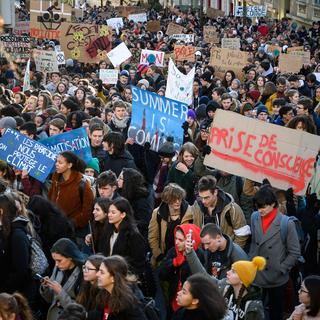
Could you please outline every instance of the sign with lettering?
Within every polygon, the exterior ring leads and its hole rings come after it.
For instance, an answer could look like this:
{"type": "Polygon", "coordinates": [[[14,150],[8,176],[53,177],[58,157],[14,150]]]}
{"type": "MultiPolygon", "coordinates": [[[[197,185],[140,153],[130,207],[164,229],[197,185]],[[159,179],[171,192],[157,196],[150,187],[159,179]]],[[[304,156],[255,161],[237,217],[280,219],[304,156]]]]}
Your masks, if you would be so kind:
{"type": "Polygon", "coordinates": [[[194,41],[194,34],[174,34],[170,37],[173,39],[176,39],[178,41],[184,41],[186,43],[193,43],[194,41]]]}
{"type": "Polygon", "coordinates": [[[119,5],[115,8],[118,13],[118,16],[129,18],[127,17],[131,14],[143,13],[147,11],[144,9],[133,6],[121,6],[119,5]]]}
{"type": "Polygon", "coordinates": [[[209,64],[215,67],[215,75],[222,78],[227,70],[233,70],[235,73],[238,79],[243,79],[244,75],[242,70],[247,64],[248,57],[248,53],[243,51],[224,48],[212,48],[211,51],[210,60],[209,64]]]}
{"type": "Polygon", "coordinates": [[[136,23],[140,22],[144,23],[142,22],[147,22],[147,17],[146,13],[139,13],[137,14],[131,14],[128,16],[128,20],[131,21],[131,20],[136,23]]]}
{"type": "Polygon", "coordinates": [[[99,79],[101,79],[104,84],[116,84],[118,80],[118,70],[116,69],[100,69],[99,72],[99,79]]]}
{"type": "Polygon", "coordinates": [[[309,58],[309,62],[306,62],[306,57],[304,56],[293,54],[292,55],[292,51],[290,54],[281,54],[279,58],[279,67],[281,72],[284,73],[299,73],[302,66],[305,63],[310,63],[310,59],[309,58]]]}
{"type": "Polygon", "coordinates": [[[166,32],[167,35],[170,36],[174,34],[181,34],[183,32],[184,28],[183,26],[170,22],[168,26],[166,32]]]}
{"type": "Polygon", "coordinates": [[[211,154],[205,157],[204,164],[226,172],[248,178],[255,181],[260,182],[265,178],[269,180],[272,186],[284,190],[292,187],[295,193],[299,195],[304,195],[306,191],[308,184],[314,172],[314,163],[320,147],[320,137],[298,130],[294,130],[253,119],[231,112],[217,109],[214,119],[209,137],[208,142],[212,149],[211,154]]]}
{"type": "Polygon", "coordinates": [[[196,47],[190,46],[179,45],[175,45],[174,48],[174,56],[176,61],[182,61],[186,60],[192,62],[196,61],[195,60],[195,55],[196,47]]]}
{"type": "Polygon", "coordinates": [[[186,121],[187,117],[188,107],[187,105],[177,101],[169,99],[151,92],[132,86],[132,94],[133,98],[132,103],[132,113],[131,124],[128,132],[128,136],[134,139],[135,143],[143,146],[148,141],[151,145],[151,149],[157,151],[165,143],[168,136],[174,137],[174,145],[177,152],[183,143],[183,130],[181,127],[182,123],[186,121]]]}
{"type": "Polygon", "coordinates": [[[0,35],[0,46],[11,58],[15,60],[20,59],[29,59],[30,57],[30,37],[28,36],[19,36],[11,34],[3,34],[5,35],[0,35]]]}
{"type": "Polygon", "coordinates": [[[52,151],[41,143],[31,139],[15,130],[8,128],[3,136],[0,140],[0,159],[5,161],[14,167],[20,170],[26,170],[30,176],[42,182],[44,182],[55,164],[56,157],[56,153],[52,151]]]}
{"type": "Polygon", "coordinates": [[[17,21],[13,30],[13,34],[18,35],[29,35],[30,31],[30,21],[17,21]]]}
{"type": "Polygon", "coordinates": [[[123,29],[123,18],[121,17],[117,17],[119,18],[111,18],[107,20],[107,25],[118,32],[122,27],[123,29]]]}
{"type": "Polygon", "coordinates": [[[293,51],[304,51],[304,46],[294,46],[296,47],[291,47],[287,48],[287,53],[291,53],[293,51]]]}
{"type": "MultiPolygon", "coordinates": [[[[267,12],[267,10],[266,6],[262,5],[256,5],[254,6],[246,6],[246,12],[245,16],[248,17],[262,17],[266,16],[267,12]]],[[[243,6],[236,6],[235,9],[235,16],[238,17],[243,17],[244,15],[244,10],[243,6]]]]}
{"type": "Polygon", "coordinates": [[[112,38],[111,40],[112,31],[111,27],[104,25],[74,23],[65,23],[62,24],[61,31],[61,37],[60,41],[61,49],[64,53],[66,58],[70,58],[85,63],[95,63],[106,59],[107,53],[111,50],[111,46],[112,38]]]}
{"type": "Polygon", "coordinates": [[[164,52],[160,51],[151,50],[143,49],[141,52],[140,60],[140,64],[153,64],[159,67],[163,67],[165,54],[164,52]]]}
{"type": "Polygon", "coordinates": [[[193,84],[195,73],[195,67],[193,67],[187,75],[181,73],[172,60],[171,58],[169,61],[168,75],[165,96],[168,98],[185,103],[189,105],[193,104],[193,84]]]}
{"type": "Polygon", "coordinates": [[[147,31],[152,32],[156,32],[161,30],[160,21],[158,20],[154,20],[152,21],[148,21],[147,24],[147,31]]]}
{"type": "Polygon", "coordinates": [[[34,49],[33,51],[33,55],[35,62],[36,66],[36,70],[41,72],[48,73],[55,72],[59,72],[57,60],[56,53],[55,51],[51,51],[34,49]]]}
{"type": "Polygon", "coordinates": [[[114,67],[117,67],[121,65],[121,64],[132,56],[132,54],[125,44],[126,43],[122,42],[116,47],[110,51],[107,55],[107,56],[114,67]]]}
{"type": "Polygon", "coordinates": [[[92,157],[90,143],[85,127],[83,127],[76,129],[60,134],[52,136],[46,139],[40,141],[43,145],[47,146],[50,150],[56,154],[58,154],[64,151],[71,151],[73,152],[87,163],[91,161],[92,157]]]}
{"type": "Polygon", "coordinates": [[[215,8],[209,8],[211,7],[207,8],[207,12],[206,13],[207,17],[212,18],[210,19],[214,19],[216,18],[225,16],[225,12],[215,8]]]}
{"type": "Polygon", "coordinates": [[[302,57],[301,58],[303,64],[309,64],[310,62],[310,51],[290,51],[290,55],[302,57]]]}
{"type": "Polygon", "coordinates": [[[210,26],[204,26],[203,29],[204,36],[204,40],[208,43],[211,43],[218,44],[220,41],[219,35],[215,28],[216,27],[210,26]]]}
{"type": "Polygon", "coordinates": [[[221,47],[223,48],[227,48],[236,50],[240,49],[240,39],[238,38],[222,38],[221,43],[221,47]]]}

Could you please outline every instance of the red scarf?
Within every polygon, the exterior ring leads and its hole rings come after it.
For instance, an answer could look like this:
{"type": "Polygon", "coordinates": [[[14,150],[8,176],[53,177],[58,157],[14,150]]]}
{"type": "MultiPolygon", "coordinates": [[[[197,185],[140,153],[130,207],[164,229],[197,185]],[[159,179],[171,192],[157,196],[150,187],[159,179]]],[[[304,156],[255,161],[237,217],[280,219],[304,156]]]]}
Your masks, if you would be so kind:
{"type": "Polygon", "coordinates": [[[274,220],[277,214],[277,208],[274,208],[268,215],[264,216],[262,216],[262,226],[263,232],[265,235],[270,226],[274,220]]]}

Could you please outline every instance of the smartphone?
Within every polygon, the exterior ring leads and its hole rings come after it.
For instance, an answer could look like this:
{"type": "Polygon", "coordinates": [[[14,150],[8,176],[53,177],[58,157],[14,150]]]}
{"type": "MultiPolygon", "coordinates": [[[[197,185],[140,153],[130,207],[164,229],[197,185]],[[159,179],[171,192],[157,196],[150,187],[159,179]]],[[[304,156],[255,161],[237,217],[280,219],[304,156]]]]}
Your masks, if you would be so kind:
{"type": "Polygon", "coordinates": [[[35,277],[40,280],[44,280],[44,277],[37,273],[35,273],[35,277]]]}
{"type": "Polygon", "coordinates": [[[187,239],[191,241],[192,241],[192,229],[190,229],[187,235],[187,239]]]}

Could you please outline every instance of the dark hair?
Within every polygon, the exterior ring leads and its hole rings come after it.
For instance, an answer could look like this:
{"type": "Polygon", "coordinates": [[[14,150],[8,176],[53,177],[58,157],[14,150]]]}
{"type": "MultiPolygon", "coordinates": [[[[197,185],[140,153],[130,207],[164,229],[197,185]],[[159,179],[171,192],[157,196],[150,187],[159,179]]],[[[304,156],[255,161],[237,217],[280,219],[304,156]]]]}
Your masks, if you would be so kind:
{"type": "Polygon", "coordinates": [[[88,99],[93,105],[94,103],[94,108],[101,108],[102,106],[102,102],[100,98],[90,95],[85,98],[88,99]]]}
{"type": "Polygon", "coordinates": [[[216,92],[218,96],[222,96],[224,93],[228,93],[227,92],[226,88],[222,87],[216,87],[218,88],[214,88],[212,92],[216,92]]]}
{"type": "Polygon", "coordinates": [[[63,309],[62,313],[59,315],[57,320],[85,320],[86,318],[86,314],[87,314],[85,309],[82,305],[75,303],[70,303],[64,308],[63,309]]]}
{"type": "Polygon", "coordinates": [[[110,274],[110,275],[114,277],[114,285],[113,289],[111,293],[107,295],[107,304],[110,309],[110,312],[114,314],[120,313],[121,311],[126,309],[131,308],[138,303],[132,290],[130,285],[133,281],[128,274],[128,265],[126,261],[123,257],[117,255],[113,255],[105,258],[101,264],[105,266],[110,274]]]}
{"type": "Polygon", "coordinates": [[[320,298],[319,300],[320,294],[320,276],[315,275],[311,275],[307,277],[306,277],[303,282],[304,282],[305,286],[309,293],[310,299],[310,306],[307,307],[307,315],[312,317],[316,317],[318,314],[320,310],[320,298]]]}
{"type": "Polygon", "coordinates": [[[93,124],[89,125],[89,130],[91,135],[94,131],[103,131],[104,129],[102,125],[98,123],[91,123],[93,124]]]}
{"type": "Polygon", "coordinates": [[[84,173],[86,167],[86,163],[81,159],[74,153],[71,151],[64,151],[59,154],[59,155],[65,158],[67,162],[72,164],[71,170],[78,171],[82,173],[84,173]]]}
{"type": "Polygon", "coordinates": [[[201,177],[198,183],[198,190],[199,192],[204,191],[210,190],[212,194],[215,191],[217,183],[217,181],[215,177],[211,175],[208,175],[201,177]]]}
{"type": "Polygon", "coordinates": [[[109,208],[112,201],[111,200],[106,198],[100,198],[102,197],[95,199],[95,204],[99,205],[103,212],[108,213],[109,208]]]}
{"type": "Polygon", "coordinates": [[[113,186],[117,186],[117,179],[116,175],[113,171],[109,170],[102,172],[98,177],[96,183],[98,188],[100,188],[108,185],[113,186]]]}
{"type": "Polygon", "coordinates": [[[103,142],[107,142],[109,145],[113,147],[113,154],[114,156],[118,156],[124,153],[125,149],[125,140],[122,134],[118,132],[110,132],[104,136],[103,141],[103,142]]]}
{"type": "Polygon", "coordinates": [[[85,112],[78,110],[76,111],[70,112],[67,116],[67,127],[74,129],[76,129],[82,127],[82,122],[89,117],[85,112]],[[72,120],[75,115],[75,119],[76,123],[77,124],[73,125],[72,120]]]}
{"type": "Polygon", "coordinates": [[[267,185],[263,185],[257,192],[254,196],[253,201],[254,205],[259,209],[265,207],[263,206],[275,204],[275,206],[273,207],[277,208],[278,206],[278,201],[276,196],[274,192],[271,187],[267,185]]]}
{"type": "Polygon", "coordinates": [[[289,122],[288,121],[287,127],[295,130],[299,122],[301,122],[303,126],[305,131],[312,134],[316,134],[316,127],[312,119],[309,117],[305,115],[301,115],[293,117],[289,122]]]}
{"type": "Polygon", "coordinates": [[[32,135],[36,136],[37,132],[37,130],[36,125],[32,122],[27,122],[23,124],[20,127],[19,131],[26,131],[28,135],[34,134],[32,135]]]}
{"type": "Polygon", "coordinates": [[[227,82],[226,77],[227,73],[230,73],[232,78],[230,81],[230,85],[231,83],[236,77],[235,72],[232,70],[227,70],[224,75],[222,82],[222,86],[226,88],[230,87],[229,86],[229,83],[227,82]]]}
{"type": "Polygon", "coordinates": [[[219,235],[222,236],[222,232],[219,226],[213,223],[207,223],[202,229],[200,235],[201,238],[205,237],[207,235],[214,239],[215,238],[219,235]]]}
{"type": "Polygon", "coordinates": [[[9,194],[0,194],[0,208],[3,212],[2,217],[2,232],[5,240],[9,237],[11,230],[11,224],[18,214],[15,202],[13,197],[9,194]]]}
{"type": "Polygon", "coordinates": [[[279,116],[282,117],[288,113],[288,112],[293,111],[293,108],[291,106],[287,105],[283,106],[279,109],[279,116]]]}
{"type": "Polygon", "coordinates": [[[0,293],[0,315],[3,319],[7,319],[8,315],[13,313],[17,315],[16,316],[15,319],[30,320],[34,319],[33,318],[32,312],[28,304],[27,300],[24,296],[17,292],[16,292],[12,294],[13,295],[6,293],[0,293]]]}
{"type": "Polygon", "coordinates": [[[286,85],[287,81],[285,77],[280,76],[280,78],[279,76],[276,80],[276,85],[286,85]]]}
{"type": "Polygon", "coordinates": [[[0,160],[0,172],[2,172],[3,173],[1,177],[4,180],[8,181],[12,184],[15,180],[16,176],[15,177],[15,173],[12,167],[8,163],[3,160],[0,160]]]}
{"type": "Polygon", "coordinates": [[[312,73],[310,73],[306,75],[305,80],[306,82],[310,82],[315,83],[317,79],[316,80],[316,75],[312,73]]]}
{"type": "Polygon", "coordinates": [[[146,183],[144,177],[140,172],[135,169],[131,168],[123,168],[122,172],[123,174],[123,186],[121,190],[121,195],[125,198],[130,201],[143,197],[147,197],[148,195],[148,191],[146,185],[146,183]]]}
{"type": "Polygon", "coordinates": [[[229,93],[225,93],[221,95],[221,101],[229,99],[232,101],[232,97],[229,93]]]}
{"type": "Polygon", "coordinates": [[[277,105],[278,106],[284,106],[286,103],[285,99],[281,98],[277,98],[273,100],[272,105],[273,106],[277,105]]]}
{"type": "Polygon", "coordinates": [[[312,99],[308,98],[309,97],[301,96],[303,97],[299,98],[298,103],[299,104],[303,106],[305,108],[303,109],[308,109],[308,110],[312,109],[313,105],[313,103],[312,99]]]}
{"type": "Polygon", "coordinates": [[[218,288],[212,279],[205,275],[199,274],[195,274],[186,279],[190,286],[190,292],[193,298],[199,300],[198,308],[201,310],[205,317],[205,320],[218,320],[222,319],[225,314],[226,310],[226,303],[224,298],[219,291],[218,288]]]}

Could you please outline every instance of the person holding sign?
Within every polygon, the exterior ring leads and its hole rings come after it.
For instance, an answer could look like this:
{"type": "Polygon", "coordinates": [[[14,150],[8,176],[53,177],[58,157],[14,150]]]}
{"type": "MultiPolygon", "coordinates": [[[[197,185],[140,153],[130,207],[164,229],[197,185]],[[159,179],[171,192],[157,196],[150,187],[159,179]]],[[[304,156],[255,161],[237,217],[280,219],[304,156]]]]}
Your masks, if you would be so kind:
{"type": "Polygon", "coordinates": [[[85,180],[84,185],[83,195],[80,194],[80,189],[79,185],[83,177],[81,173],[84,169],[84,165],[81,159],[72,152],[66,151],[59,154],[56,163],[56,171],[53,175],[52,182],[48,195],[49,199],[54,202],[63,210],[67,217],[71,219],[74,223],[76,228],[76,238],[83,238],[87,234],[86,227],[89,220],[89,215],[91,214],[93,199],[93,195],[89,183],[85,180]]]}

